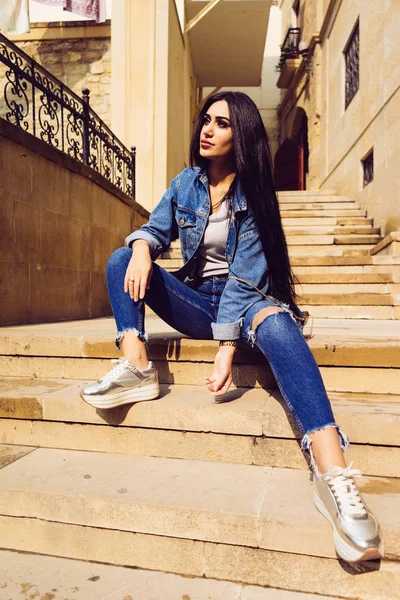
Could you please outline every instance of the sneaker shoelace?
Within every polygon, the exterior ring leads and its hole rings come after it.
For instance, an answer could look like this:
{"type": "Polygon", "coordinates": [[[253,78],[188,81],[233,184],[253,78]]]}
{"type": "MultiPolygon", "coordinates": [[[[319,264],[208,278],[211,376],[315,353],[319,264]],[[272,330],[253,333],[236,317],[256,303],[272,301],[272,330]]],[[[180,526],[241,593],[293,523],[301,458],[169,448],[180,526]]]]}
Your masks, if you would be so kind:
{"type": "Polygon", "coordinates": [[[344,468],[340,467],[331,467],[327,472],[323,478],[328,484],[333,493],[342,512],[352,517],[365,517],[367,513],[365,506],[361,498],[360,493],[353,478],[361,478],[361,472],[357,469],[351,469],[353,462],[348,467],[344,468]]]}
{"type": "Polygon", "coordinates": [[[105,375],[99,380],[99,383],[106,383],[111,379],[123,371],[126,367],[128,363],[128,361],[123,357],[122,357],[118,359],[113,359],[112,358],[111,363],[116,363],[116,365],[105,375]]]}

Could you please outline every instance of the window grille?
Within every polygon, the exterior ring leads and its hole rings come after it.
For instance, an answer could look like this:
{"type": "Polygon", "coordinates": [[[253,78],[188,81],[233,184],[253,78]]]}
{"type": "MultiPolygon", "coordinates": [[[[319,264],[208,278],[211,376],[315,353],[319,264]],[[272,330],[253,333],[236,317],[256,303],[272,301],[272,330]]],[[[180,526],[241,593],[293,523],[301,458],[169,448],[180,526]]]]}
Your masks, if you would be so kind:
{"type": "Polygon", "coordinates": [[[363,168],[363,187],[364,187],[373,181],[374,177],[373,151],[371,151],[362,162],[363,168]]]}
{"type": "Polygon", "coordinates": [[[357,23],[345,51],[345,67],[346,71],[345,82],[345,106],[346,110],[359,88],[359,46],[360,42],[359,33],[359,23],[357,23]]]}

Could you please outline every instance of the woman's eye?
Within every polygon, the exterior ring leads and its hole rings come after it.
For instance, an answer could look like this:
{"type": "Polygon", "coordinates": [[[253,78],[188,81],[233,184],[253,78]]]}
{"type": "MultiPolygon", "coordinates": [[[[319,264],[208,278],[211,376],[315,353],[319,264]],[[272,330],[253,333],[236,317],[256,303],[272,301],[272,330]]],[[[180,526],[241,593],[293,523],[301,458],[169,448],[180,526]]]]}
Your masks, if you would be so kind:
{"type": "Polygon", "coordinates": [[[226,122],[222,121],[223,122],[218,122],[218,125],[223,128],[227,128],[228,126],[228,124],[226,122]]]}

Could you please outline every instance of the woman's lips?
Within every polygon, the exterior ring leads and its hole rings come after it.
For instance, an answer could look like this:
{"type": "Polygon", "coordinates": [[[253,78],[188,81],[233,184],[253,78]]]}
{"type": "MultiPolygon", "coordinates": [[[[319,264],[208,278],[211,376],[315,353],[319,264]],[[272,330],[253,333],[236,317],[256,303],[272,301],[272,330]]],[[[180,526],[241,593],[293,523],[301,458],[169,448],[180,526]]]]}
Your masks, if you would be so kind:
{"type": "Polygon", "coordinates": [[[205,140],[202,140],[201,142],[201,146],[204,148],[208,148],[213,146],[214,144],[211,143],[205,140]]]}

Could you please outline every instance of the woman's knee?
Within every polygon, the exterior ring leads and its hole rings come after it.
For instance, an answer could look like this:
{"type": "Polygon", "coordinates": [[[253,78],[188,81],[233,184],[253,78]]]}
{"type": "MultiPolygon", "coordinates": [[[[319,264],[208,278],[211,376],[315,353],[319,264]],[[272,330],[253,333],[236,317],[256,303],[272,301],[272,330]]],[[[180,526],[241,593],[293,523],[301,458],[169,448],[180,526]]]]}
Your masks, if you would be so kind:
{"type": "Polygon", "coordinates": [[[117,270],[122,269],[125,276],[125,272],[132,255],[132,249],[128,247],[121,247],[114,251],[109,258],[106,268],[106,273],[108,277],[117,270]]]}
{"type": "Polygon", "coordinates": [[[283,312],[283,309],[278,307],[272,306],[261,309],[261,310],[254,316],[252,321],[251,326],[252,331],[256,331],[255,330],[264,320],[270,316],[279,312],[283,312]]]}

